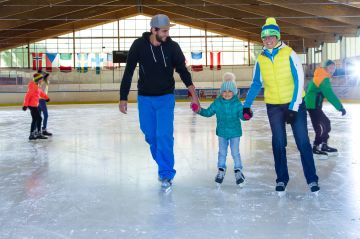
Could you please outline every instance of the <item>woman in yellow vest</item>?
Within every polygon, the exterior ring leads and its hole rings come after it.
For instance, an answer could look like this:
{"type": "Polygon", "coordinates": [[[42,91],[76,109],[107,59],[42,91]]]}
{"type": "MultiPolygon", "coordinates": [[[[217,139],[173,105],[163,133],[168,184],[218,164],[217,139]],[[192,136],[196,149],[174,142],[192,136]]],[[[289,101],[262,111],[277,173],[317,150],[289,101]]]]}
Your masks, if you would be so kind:
{"type": "Polygon", "coordinates": [[[286,152],[287,140],[286,127],[286,123],[290,124],[293,132],[297,147],[300,152],[301,160],[306,181],[310,188],[311,192],[318,192],[320,189],[318,182],[311,145],[308,137],[306,107],[303,101],[304,93],[304,75],[301,62],[296,53],[289,47],[280,40],[280,29],[276,22],[275,18],[267,18],[265,24],[262,28],[261,37],[264,45],[263,50],[259,55],[255,65],[252,84],[245,100],[243,113],[245,118],[252,118],[252,112],[250,108],[254,100],[263,86],[264,88],[264,98],[272,133],[272,145],[275,164],[275,169],[277,176],[275,190],[281,195],[285,194],[285,190],[289,180],[286,152]]]}

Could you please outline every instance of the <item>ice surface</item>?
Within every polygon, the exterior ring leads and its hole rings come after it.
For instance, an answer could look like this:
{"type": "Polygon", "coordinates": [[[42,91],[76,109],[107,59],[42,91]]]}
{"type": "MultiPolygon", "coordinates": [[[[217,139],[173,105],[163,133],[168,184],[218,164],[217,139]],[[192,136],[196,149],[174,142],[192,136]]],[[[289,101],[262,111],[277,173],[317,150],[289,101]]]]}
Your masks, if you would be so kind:
{"type": "MultiPolygon", "coordinates": [[[[188,103],[177,103],[175,113],[175,152],[177,173],[171,192],[164,194],[157,179],[157,169],[139,128],[136,104],[129,104],[127,115],[120,114],[116,104],[94,105],[75,105],[49,106],[49,130],[55,134],[48,140],[29,141],[30,111],[23,112],[20,107],[1,107],[0,113],[0,238],[179,238],[253,238],[257,239],[282,238],[360,238],[360,165],[359,160],[360,108],[359,104],[345,104],[348,113],[344,118],[329,105],[324,106],[332,122],[332,130],[329,145],[339,149],[339,155],[325,160],[315,160],[321,189],[318,197],[312,196],[305,182],[299,157],[290,128],[287,148],[290,179],[285,197],[279,198],[274,191],[275,176],[271,146],[271,135],[264,104],[255,103],[253,120],[243,123],[244,134],[241,140],[241,156],[243,161],[246,184],[242,189],[236,186],[231,156],[229,152],[227,176],[219,190],[215,183],[218,142],[215,133],[215,118],[204,118],[192,113],[188,103]]],[[[313,129],[309,123],[310,139],[314,139],[313,129]]],[[[202,106],[207,106],[211,102],[205,102],[202,106]]]]}

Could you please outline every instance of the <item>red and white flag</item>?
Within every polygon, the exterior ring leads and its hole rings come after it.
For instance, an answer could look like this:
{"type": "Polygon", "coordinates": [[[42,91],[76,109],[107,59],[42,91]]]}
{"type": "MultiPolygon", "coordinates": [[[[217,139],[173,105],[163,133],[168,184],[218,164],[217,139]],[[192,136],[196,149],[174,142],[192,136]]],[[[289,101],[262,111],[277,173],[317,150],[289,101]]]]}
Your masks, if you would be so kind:
{"type": "Polygon", "coordinates": [[[32,60],[33,64],[32,69],[35,70],[42,70],[42,54],[44,53],[32,53],[32,60]]]}
{"type": "Polygon", "coordinates": [[[46,53],[46,71],[51,72],[52,72],[52,65],[57,55],[57,53],[46,53]]]}
{"type": "Polygon", "coordinates": [[[214,66],[216,66],[216,70],[221,70],[221,52],[210,52],[210,70],[214,70],[214,66]],[[216,64],[214,64],[214,55],[216,58],[216,64]]]}

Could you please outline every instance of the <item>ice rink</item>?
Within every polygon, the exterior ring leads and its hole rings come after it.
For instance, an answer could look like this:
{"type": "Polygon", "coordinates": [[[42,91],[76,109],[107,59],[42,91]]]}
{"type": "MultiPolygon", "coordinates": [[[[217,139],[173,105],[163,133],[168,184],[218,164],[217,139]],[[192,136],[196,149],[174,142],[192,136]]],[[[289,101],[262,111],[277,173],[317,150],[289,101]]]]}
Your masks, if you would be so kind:
{"type": "MultiPolygon", "coordinates": [[[[243,123],[243,135],[241,139],[241,154],[247,184],[241,189],[235,185],[232,157],[228,154],[228,170],[223,185],[218,189],[215,183],[218,143],[215,133],[215,117],[204,118],[191,112],[188,103],[177,103],[175,111],[175,167],[177,172],[171,193],[163,193],[157,180],[157,167],[151,157],[149,149],[139,128],[137,104],[129,104],[128,114],[124,115],[119,112],[116,104],[90,105],[50,105],[48,129],[55,135],[47,140],[28,141],[31,118],[29,111],[23,112],[20,107],[0,107],[0,238],[50,238],[54,239],[67,238],[85,239],[94,238],[174,238],[178,239],[231,238],[269,239],[276,238],[302,239],[309,238],[320,239],[327,238],[360,239],[360,104],[344,104],[348,114],[344,117],[327,103],[324,108],[332,123],[329,145],[339,149],[338,156],[315,161],[321,189],[318,198],[311,194],[304,178],[299,156],[289,125],[287,150],[290,179],[285,197],[279,198],[275,191],[275,175],[271,144],[271,135],[264,104],[256,101],[254,108],[254,117],[251,121],[243,123]]],[[[311,143],[315,137],[310,123],[309,132],[311,143]]],[[[211,102],[204,102],[202,106],[208,106],[211,102]]]]}

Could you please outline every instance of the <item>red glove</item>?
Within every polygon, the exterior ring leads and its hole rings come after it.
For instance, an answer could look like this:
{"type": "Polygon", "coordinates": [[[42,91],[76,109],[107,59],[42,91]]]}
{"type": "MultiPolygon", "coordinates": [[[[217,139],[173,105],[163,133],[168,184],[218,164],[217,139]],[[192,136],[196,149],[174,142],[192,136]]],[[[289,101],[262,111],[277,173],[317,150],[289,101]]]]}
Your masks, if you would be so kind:
{"type": "Polygon", "coordinates": [[[194,103],[192,103],[190,104],[190,108],[191,108],[193,112],[198,112],[199,108],[199,105],[194,103]]]}
{"type": "Polygon", "coordinates": [[[243,117],[245,121],[246,119],[246,121],[251,119],[253,115],[253,113],[251,109],[249,108],[243,108],[243,117]]]}

